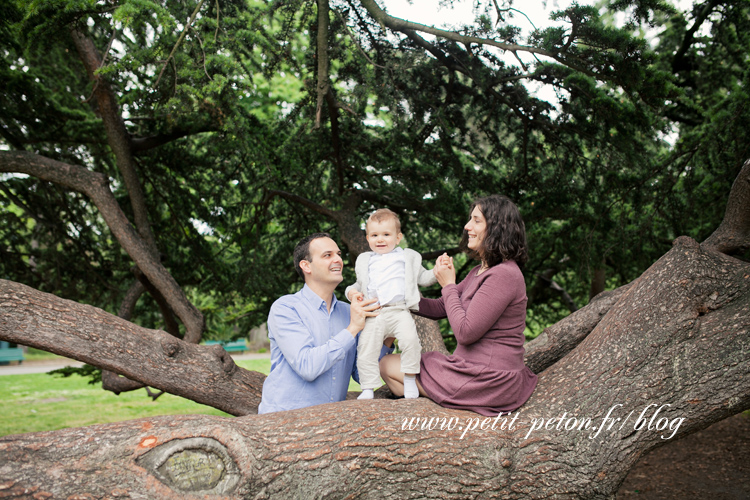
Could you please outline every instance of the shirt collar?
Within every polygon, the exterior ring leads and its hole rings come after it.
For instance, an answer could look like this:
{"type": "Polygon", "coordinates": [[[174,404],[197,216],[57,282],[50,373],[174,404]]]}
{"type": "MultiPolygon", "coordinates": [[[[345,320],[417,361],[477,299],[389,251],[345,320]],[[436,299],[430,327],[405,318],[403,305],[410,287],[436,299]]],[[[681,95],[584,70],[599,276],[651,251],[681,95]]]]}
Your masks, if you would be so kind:
{"type": "Polygon", "coordinates": [[[394,255],[398,253],[403,253],[403,248],[399,247],[395,247],[392,251],[386,254],[380,254],[376,252],[372,251],[371,253],[373,254],[371,258],[374,257],[384,257],[394,255]]]}
{"type": "MultiPolygon", "coordinates": [[[[327,311],[327,306],[325,301],[309,288],[307,284],[305,284],[300,292],[303,297],[316,309],[322,309],[327,311]]],[[[338,300],[334,292],[332,297],[331,312],[335,309],[339,301],[338,300]]]]}

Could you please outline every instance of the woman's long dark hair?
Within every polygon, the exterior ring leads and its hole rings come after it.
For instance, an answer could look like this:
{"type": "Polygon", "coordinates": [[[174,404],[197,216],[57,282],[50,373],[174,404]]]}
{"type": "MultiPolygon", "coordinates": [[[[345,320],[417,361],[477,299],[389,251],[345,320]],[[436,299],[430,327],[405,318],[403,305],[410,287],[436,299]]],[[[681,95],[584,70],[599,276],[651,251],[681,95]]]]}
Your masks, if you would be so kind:
{"type": "Polygon", "coordinates": [[[470,216],[476,206],[480,209],[486,221],[486,229],[484,238],[480,249],[476,252],[468,249],[468,232],[464,229],[460,247],[466,249],[471,258],[483,260],[490,268],[506,260],[514,260],[520,268],[528,261],[528,253],[525,226],[517,206],[507,196],[497,195],[491,195],[474,201],[469,212],[470,216]]]}

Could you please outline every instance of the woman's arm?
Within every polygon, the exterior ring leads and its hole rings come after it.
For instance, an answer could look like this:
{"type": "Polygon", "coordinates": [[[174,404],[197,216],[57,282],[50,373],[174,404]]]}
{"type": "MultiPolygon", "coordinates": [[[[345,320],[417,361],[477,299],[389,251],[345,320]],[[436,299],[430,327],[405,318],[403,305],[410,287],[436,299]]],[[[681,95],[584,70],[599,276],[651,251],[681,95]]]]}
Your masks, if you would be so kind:
{"type": "Polygon", "coordinates": [[[508,306],[519,297],[519,293],[525,289],[522,277],[515,276],[512,270],[501,264],[490,270],[486,271],[487,275],[465,309],[461,302],[461,298],[458,289],[455,285],[449,285],[442,289],[442,297],[446,313],[458,344],[469,345],[479,340],[498,320],[508,306]]]}
{"type": "Polygon", "coordinates": [[[435,320],[445,318],[446,316],[445,308],[443,302],[443,298],[435,299],[421,298],[418,307],[419,307],[418,311],[413,311],[415,314],[435,320]]]}

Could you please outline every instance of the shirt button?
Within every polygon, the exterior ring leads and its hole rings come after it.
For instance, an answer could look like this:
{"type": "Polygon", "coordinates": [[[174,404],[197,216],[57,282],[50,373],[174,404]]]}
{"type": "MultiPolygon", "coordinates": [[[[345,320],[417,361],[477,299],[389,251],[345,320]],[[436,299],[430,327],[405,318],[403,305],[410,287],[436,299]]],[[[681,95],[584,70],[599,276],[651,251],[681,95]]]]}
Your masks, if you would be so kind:
{"type": "Polygon", "coordinates": [[[336,377],[333,377],[333,380],[336,380],[336,377]]]}

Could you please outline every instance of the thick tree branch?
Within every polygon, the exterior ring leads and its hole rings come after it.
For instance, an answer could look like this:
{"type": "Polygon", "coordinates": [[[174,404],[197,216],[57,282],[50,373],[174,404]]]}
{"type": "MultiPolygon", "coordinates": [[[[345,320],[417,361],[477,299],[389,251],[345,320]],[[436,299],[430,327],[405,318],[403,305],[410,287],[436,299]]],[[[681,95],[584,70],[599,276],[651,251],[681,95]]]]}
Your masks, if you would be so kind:
{"type": "Polygon", "coordinates": [[[747,160],[744,164],[733,184],[730,192],[724,217],[719,227],[700,245],[704,248],[715,250],[729,255],[744,252],[750,250],[750,160],[747,160]]]}
{"type": "Polygon", "coordinates": [[[59,298],[10,281],[0,280],[0,339],[38,348],[87,363],[122,375],[134,381],[220,409],[234,415],[257,413],[264,375],[239,368],[221,346],[200,346],[180,340],[163,331],[145,329],[94,307],[59,298]]]}
{"type": "Polygon", "coordinates": [[[328,0],[317,0],[318,13],[317,20],[317,97],[315,128],[320,128],[322,120],[322,111],[323,103],[328,93],[330,84],[329,79],[328,40],[329,24],[329,4],[328,0]]]}
{"type": "Polygon", "coordinates": [[[584,307],[574,312],[554,325],[547,328],[536,338],[525,344],[525,363],[534,373],[540,373],[566,355],[585,339],[597,326],[610,310],[631,287],[631,283],[610,291],[604,292],[598,295],[584,307]]]}
{"type": "Polygon", "coordinates": [[[150,225],[144,191],[136,170],[131,149],[131,141],[120,112],[118,101],[108,82],[95,72],[100,69],[102,62],[93,41],[75,29],[71,29],[71,35],[90,80],[94,83],[94,95],[98,111],[104,125],[109,145],[115,157],[117,166],[122,176],[131,201],[135,225],[140,235],[154,254],[159,254],[150,225]]]}
{"type": "MultiPolygon", "coordinates": [[[[120,113],[118,101],[108,82],[96,72],[102,66],[102,60],[92,40],[76,30],[71,28],[71,36],[87,71],[89,78],[94,84],[94,97],[106,131],[107,138],[130,198],[135,224],[138,232],[155,259],[159,259],[159,254],[155,238],[151,230],[144,190],[138,176],[133,156],[131,139],[120,113]]],[[[185,335],[187,340],[199,341],[202,334],[203,317],[182,317],[178,311],[178,315],[188,329],[189,335],[185,335]],[[201,325],[201,331],[197,333],[194,329],[197,325],[201,325]]],[[[169,294],[185,296],[182,292],[169,288],[161,290],[157,282],[152,282],[159,291],[154,297],[160,305],[168,326],[172,320],[172,313],[158,295],[165,296],[169,294]]],[[[196,308],[183,310],[191,314],[196,308]]],[[[172,280],[178,288],[180,287],[172,280]]]]}
{"type": "Polygon", "coordinates": [[[129,222],[110,190],[108,181],[104,175],[90,171],[82,167],[63,163],[52,159],[26,152],[8,152],[0,151],[0,172],[11,172],[24,173],[51,182],[87,195],[95,204],[116,239],[153,285],[163,291],[164,297],[186,327],[185,341],[196,343],[200,340],[204,326],[204,317],[188,300],[181,288],[129,222]]]}

